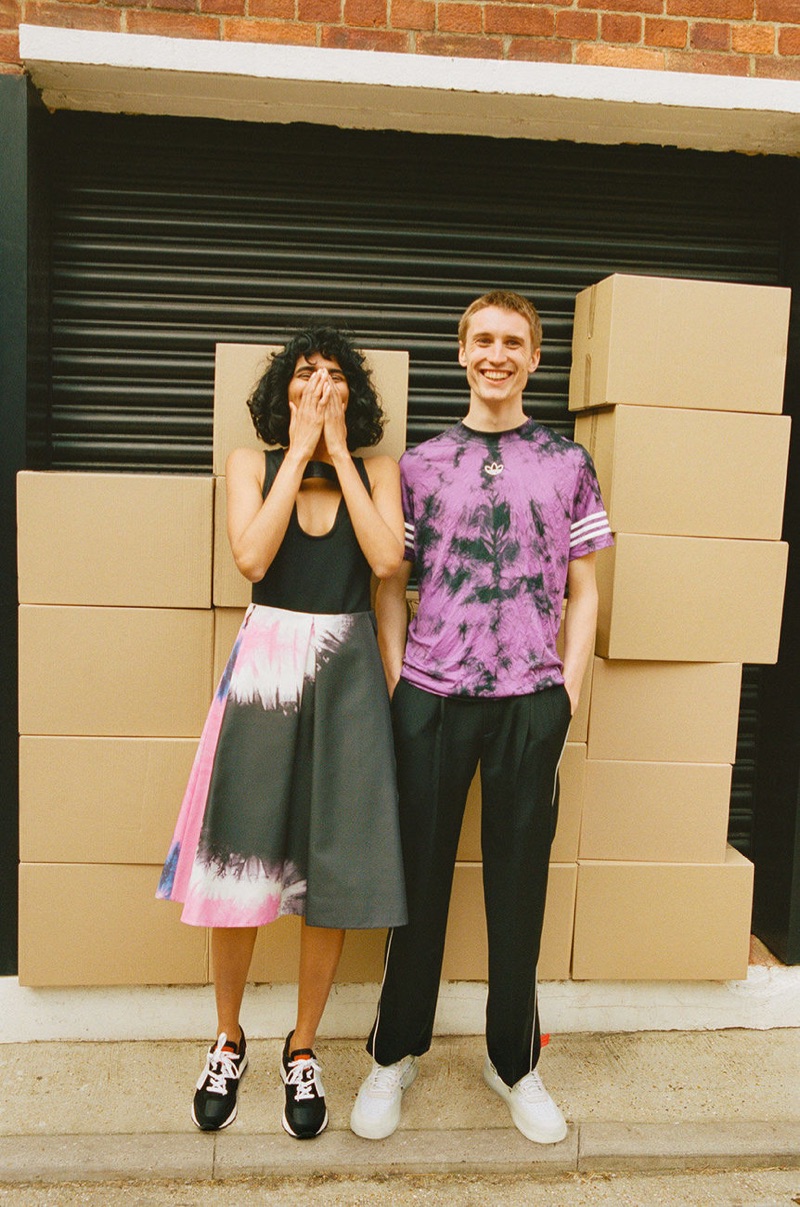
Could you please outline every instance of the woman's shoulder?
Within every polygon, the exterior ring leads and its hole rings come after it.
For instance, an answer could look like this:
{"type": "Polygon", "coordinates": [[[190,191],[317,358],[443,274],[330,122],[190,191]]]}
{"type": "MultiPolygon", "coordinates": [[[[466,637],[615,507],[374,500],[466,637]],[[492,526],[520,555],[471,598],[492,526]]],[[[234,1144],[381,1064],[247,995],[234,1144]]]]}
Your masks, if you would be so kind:
{"type": "Polygon", "coordinates": [[[385,454],[373,454],[363,457],[364,466],[371,482],[399,480],[399,465],[392,457],[385,454]]]}
{"type": "Polygon", "coordinates": [[[265,451],[253,448],[236,448],[228,455],[225,468],[226,477],[245,477],[256,476],[263,481],[265,465],[265,451]]]}

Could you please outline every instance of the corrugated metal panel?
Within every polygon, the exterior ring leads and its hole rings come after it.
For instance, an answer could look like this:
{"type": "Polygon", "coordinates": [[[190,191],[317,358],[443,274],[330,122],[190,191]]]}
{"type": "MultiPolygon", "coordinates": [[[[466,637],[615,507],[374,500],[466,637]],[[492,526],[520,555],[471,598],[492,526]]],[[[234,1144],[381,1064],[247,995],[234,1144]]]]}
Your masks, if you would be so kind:
{"type": "MultiPolygon", "coordinates": [[[[659,149],[459,138],[63,113],[54,117],[53,407],[51,464],[58,468],[191,471],[210,470],[214,343],[277,340],[312,316],[346,325],[364,345],[408,348],[411,357],[409,441],[433,435],[464,412],[463,373],[455,359],[455,322],[473,296],[499,284],[533,296],[542,311],[545,333],[543,360],[530,388],[529,412],[567,434],[573,426],[566,405],[574,294],[614,270],[770,284],[779,281],[782,227],[780,161],[659,149]]],[[[735,770],[731,836],[744,851],[749,850],[759,671],[745,674],[739,760],[735,770]]]]}
{"type": "Polygon", "coordinates": [[[778,279],[778,216],[770,213],[770,161],[642,148],[607,148],[207,122],[60,114],[55,123],[54,369],[53,464],[66,467],[196,469],[210,466],[213,349],[215,341],[278,338],[310,316],[326,315],[347,324],[365,344],[407,347],[411,354],[411,441],[433,434],[463,410],[463,376],[454,357],[454,320],[472,296],[499,282],[531,294],[544,312],[545,342],[542,365],[530,388],[531,411],[567,431],[566,399],[574,296],[580,288],[616,270],[766,282],[778,279]]]}

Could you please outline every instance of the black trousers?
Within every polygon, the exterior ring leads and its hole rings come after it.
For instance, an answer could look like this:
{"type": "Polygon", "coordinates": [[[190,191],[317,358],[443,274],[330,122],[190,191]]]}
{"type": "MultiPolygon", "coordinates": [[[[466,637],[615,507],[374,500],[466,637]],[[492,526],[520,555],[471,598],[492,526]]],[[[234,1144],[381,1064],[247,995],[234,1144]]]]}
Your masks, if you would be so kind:
{"type": "Polygon", "coordinates": [[[377,1016],[366,1047],[379,1064],[389,1065],[409,1054],[422,1055],[431,1045],[456,853],[468,789],[480,762],[482,797],[481,843],[489,960],[486,1032],[488,1053],[502,1079],[510,1086],[537,1066],[540,1050],[536,974],[545,901],[550,849],[557,820],[558,798],[557,774],[570,720],[570,701],[561,685],[526,696],[498,699],[438,697],[400,680],[392,701],[409,924],[388,933],[385,968],[377,1016]]]}

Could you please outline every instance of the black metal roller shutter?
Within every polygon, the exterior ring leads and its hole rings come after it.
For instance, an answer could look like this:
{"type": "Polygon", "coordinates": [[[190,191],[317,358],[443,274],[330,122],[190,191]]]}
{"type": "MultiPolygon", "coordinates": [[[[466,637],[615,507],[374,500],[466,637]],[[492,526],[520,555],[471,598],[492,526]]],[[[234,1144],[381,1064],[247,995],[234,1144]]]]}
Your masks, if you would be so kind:
{"type": "MultiPolygon", "coordinates": [[[[572,430],[566,404],[574,296],[580,289],[615,270],[771,284],[780,282],[783,192],[781,160],[659,149],[345,131],[314,126],[275,126],[60,113],[53,118],[53,400],[49,464],[57,468],[198,472],[210,467],[214,343],[278,339],[311,317],[327,317],[347,326],[366,346],[406,347],[411,355],[409,439],[412,443],[435,433],[463,412],[463,375],[455,360],[455,321],[471,297],[500,283],[532,296],[542,312],[545,334],[542,364],[530,387],[530,412],[567,434],[572,430]]],[[[731,841],[749,851],[759,681],[758,668],[746,668],[731,813],[731,841]]]]}

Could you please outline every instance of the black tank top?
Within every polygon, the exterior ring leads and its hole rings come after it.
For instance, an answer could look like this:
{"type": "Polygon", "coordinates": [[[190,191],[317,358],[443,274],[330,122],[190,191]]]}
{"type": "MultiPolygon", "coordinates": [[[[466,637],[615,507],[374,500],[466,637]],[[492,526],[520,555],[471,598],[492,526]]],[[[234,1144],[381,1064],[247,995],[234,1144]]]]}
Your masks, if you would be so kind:
{"type": "MultiPolygon", "coordinates": [[[[370,610],[370,567],[358,543],[343,496],[331,530],[322,536],[311,536],[300,527],[295,504],[282,544],[263,578],[252,586],[252,603],[294,611],[329,614],[365,612],[370,610]]],[[[266,497],[284,457],[284,449],[266,450],[266,469],[263,493],[266,497]]],[[[369,479],[361,457],[353,460],[367,490],[371,493],[369,479]]]]}

